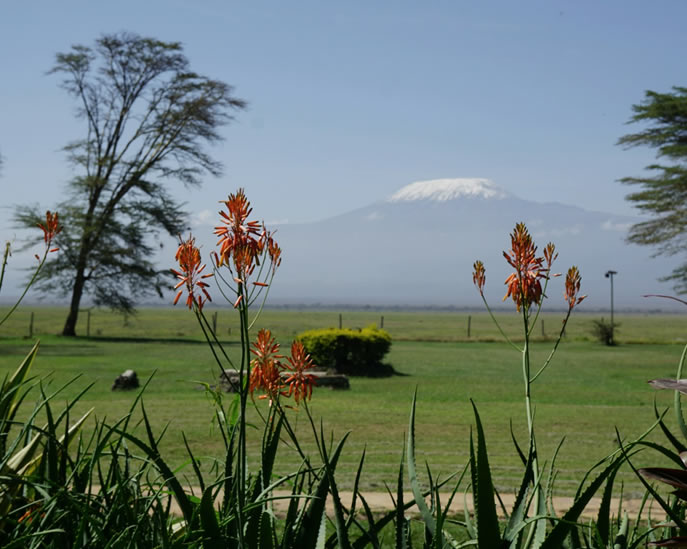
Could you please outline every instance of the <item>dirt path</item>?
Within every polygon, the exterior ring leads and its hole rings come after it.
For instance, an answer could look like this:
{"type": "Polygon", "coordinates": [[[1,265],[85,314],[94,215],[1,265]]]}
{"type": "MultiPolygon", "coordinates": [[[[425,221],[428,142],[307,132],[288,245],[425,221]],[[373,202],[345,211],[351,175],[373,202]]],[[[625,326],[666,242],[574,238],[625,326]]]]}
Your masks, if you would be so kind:
{"type": "MultiPolygon", "coordinates": [[[[372,511],[379,512],[387,511],[393,508],[392,500],[388,493],[381,492],[369,492],[363,494],[372,511]]],[[[574,499],[570,497],[554,497],[553,504],[557,515],[561,516],[572,506],[574,499]]],[[[640,508],[641,499],[623,499],[623,509],[632,518],[636,518],[640,508]]],[[[596,518],[602,498],[593,498],[583,512],[583,518],[596,518]]],[[[451,512],[456,514],[463,513],[464,501],[462,494],[457,494],[450,507],[451,512]]],[[[509,494],[501,496],[504,505],[510,513],[516,496],[509,494]]],[[[342,492],[340,496],[344,505],[350,505],[352,492],[342,492]]],[[[611,505],[612,513],[617,514],[619,501],[614,498],[611,505]]],[[[448,501],[450,494],[441,494],[441,499],[443,506],[448,501]]],[[[467,503],[469,511],[473,511],[472,498],[469,494],[467,503]]],[[[414,500],[411,493],[407,493],[403,495],[406,502],[414,500]]],[[[331,498],[327,502],[328,513],[333,510],[331,498]]],[[[497,501],[497,510],[503,516],[500,506],[497,501]]],[[[410,512],[417,512],[415,506],[410,512]]],[[[356,507],[360,508],[359,501],[356,507]]]]}

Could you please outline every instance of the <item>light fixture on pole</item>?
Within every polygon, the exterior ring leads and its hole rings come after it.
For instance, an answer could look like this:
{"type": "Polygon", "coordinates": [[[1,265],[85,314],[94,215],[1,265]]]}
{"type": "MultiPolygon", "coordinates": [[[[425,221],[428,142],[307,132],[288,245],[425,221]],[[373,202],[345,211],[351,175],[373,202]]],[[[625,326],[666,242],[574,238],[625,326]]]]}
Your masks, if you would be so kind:
{"type": "Polygon", "coordinates": [[[615,328],[614,319],[614,299],[613,276],[617,274],[617,272],[613,270],[609,270],[605,273],[605,277],[610,279],[610,304],[611,324],[610,328],[611,332],[611,336],[610,341],[612,345],[614,342],[614,326],[615,328]]]}

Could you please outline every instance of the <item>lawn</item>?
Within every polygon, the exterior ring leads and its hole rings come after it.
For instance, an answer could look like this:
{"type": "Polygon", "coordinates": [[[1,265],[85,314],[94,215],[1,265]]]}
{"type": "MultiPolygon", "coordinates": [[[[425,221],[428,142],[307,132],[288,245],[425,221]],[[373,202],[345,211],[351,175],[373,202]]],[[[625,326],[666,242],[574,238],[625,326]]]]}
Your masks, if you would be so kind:
{"type": "MultiPolygon", "coordinates": [[[[343,326],[359,326],[382,321],[395,339],[388,360],[401,375],[382,379],[352,378],[350,391],[316,390],[310,405],[313,415],[336,440],[350,430],[351,434],[337,472],[342,488],[350,488],[362,449],[367,455],[362,487],[367,490],[381,490],[395,479],[414,391],[418,390],[417,438],[419,459],[428,462],[435,474],[447,475],[466,464],[472,418],[471,398],[477,404],[486,430],[491,463],[499,488],[512,491],[518,481],[520,467],[510,439],[510,421],[519,440],[525,441],[525,420],[519,355],[508,344],[500,343],[485,314],[431,312],[342,312],[343,326]],[[467,316],[471,317],[471,339],[466,334],[467,316]]],[[[143,400],[157,432],[170,425],[162,444],[165,457],[176,466],[186,461],[181,431],[185,433],[196,455],[204,456],[205,468],[220,452],[221,440],[212,423],[212,404],[199,382],[214,383],[218,375],[209,348],[202,342],[192,314],[180,309],[148,309],[128,319],[101,311],[91,313],[91,338],[66,339],[52,334],[58,331],[64,310],[35,308],[34,334],[44,334],[33,374],[49,377],[51,390],[79,377],[61,393],[64,401],[92,383],[77,410],[93,407],[98,418],[116,419],[127,413],[135,394],[109,391],[115,376],[132,367],[142,380],[153,376],[143,400]]],[[[686,333],[684,316],[620,316],[619,345],[610,349],[590,340],[585,328],[592,318],[580,314],[572,324],[552,366],[533,386],[540,455],[548,460],[563,437],[565,441],[557,462],[559,470],[558,494],[571,495],[584,470],[616,447],[615,427],[628,439],[638,435],[652,424],[654,398],[662,409],[670,405],[672,393],[653,391],[645,382],[656,377],[673,377],[683,346],[675,343],[686,333]]],[[[338,311],[266,311],[259,324],[272,327],[284,345],[301,329],[338,325],[338,311]]],[[[28,326],[28,310],[17,313],[0,334],[0,373],[13,370],[32,343],[21,336],[28,326]]],[[[227,340],[229,349],[235,348],[236,325],[230,310],[218,311],[218,332],[227,340]]],[[[295,453],[285,447],[278,462],[281,473],[297,468],[295,453]]],[[[551,345],[541,335],[534,346],[534,362],[544,360],[551,345]]],[[[304,409],[292,414],[304,441],[310,441],[304,409]]],[[[639,486],[630,473],[621,474],[631,492],[639,493],[639,486]]],[[[546,315],[544,329],[554,331],[560,316],[546,315]]],[[[653,455],[637,456],[637,465],[660,464],[653,455]]],[[[500,315],[508,329],[515,333],[516,315],[500,315]]]]}

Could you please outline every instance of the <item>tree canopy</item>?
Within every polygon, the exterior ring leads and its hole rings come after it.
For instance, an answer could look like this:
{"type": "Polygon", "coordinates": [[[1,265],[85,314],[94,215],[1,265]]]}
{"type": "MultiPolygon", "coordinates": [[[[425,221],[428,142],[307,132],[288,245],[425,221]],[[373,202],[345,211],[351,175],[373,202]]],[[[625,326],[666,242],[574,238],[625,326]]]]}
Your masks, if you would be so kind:
{"type": "MultiPolygon", "coordinates": [[[[222,166],[206,151],[206,146],[222,139],[218,129],[231,121],[233,112],[246,106],[243,101],[234,97],[232,86],[192,72],[181,45],[127,33],[100,36],[93,47],[74,45],[68,53],[58,53],[51,73],[61,76],[61,87],[77,100],[77,116],[86,123],[83,137],[66,145],[64,149],[76,173],[68,188],[68,199],[57,206],[64,226],[57,243],[63,253],[42,271],[38,286],[41,291],[71,296],[70,311],[62,333],[74,336],[81,297],[89,294],[96,304],[130,312],[142,296],[161,291],[168,283],[168,270],[159,271],[151,261],[156,239],[162,233],[177,235],[184,229],[186,216],[169,191],[170,182],[177,181],[190,188],[199,185],[203,174],[220,175],[222,166]]],[[[30,207],[20,207],[15,217],[21,224],[34,226],[40,210],[30,207]]]]}
{"type": "MultiPolygon", "coordinates": [[[[639,188],[625,197],[642,211],[651,215],[651,219],[632,225],[627,240],[642,245],[655,246],[659,255],[679,255],[687,252],[687,241],[684,237],[687,230],[687,87],[673,87],[670,93],[646,91],[644,101],[633,106],[634,113],[629,123],[645,124],[645,128],[636,133],[628,134],[619,139],[618,144],[627,147],[648,146],[656,150],[657,162],[646,167],[648,174],[642,177],[626,177],[620,180],[626,184],[639,188]]],[[[677,268],[664,279],[674,281],[676,291],[687,294],[687,262],[677,268]]]]}

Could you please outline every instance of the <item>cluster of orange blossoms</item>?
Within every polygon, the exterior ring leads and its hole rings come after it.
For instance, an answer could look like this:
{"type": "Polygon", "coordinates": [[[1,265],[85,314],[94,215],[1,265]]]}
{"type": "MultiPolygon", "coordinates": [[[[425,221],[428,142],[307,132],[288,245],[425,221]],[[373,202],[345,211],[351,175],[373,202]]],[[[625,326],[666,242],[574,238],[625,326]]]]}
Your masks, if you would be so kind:
{"type": "MultiPolygon", "coordinates": [[[[59,224],[58,214],[57,212],[53,213],[48,209],[46,212],[46,220],[44,224],[40,222],[37,226],[44,232],[44,241],[47,247],[50,247],[55,236],[61,232],[62,228],[59,224]]],[[[50,248],[48,252],[53,252],[58,251],[59,248],[50,248]]]]}
{"type": "MultiPolygon", "coordinates": [[[[206,301],[211,301],[211,297],[207,291],[208,284],[202,280],[211,277],[213,273],[207,274],[201,274],[207,265],[201,263],[201,257],[199,249],[195,245],[195,238],[191,236],[185,241],[181,240],[175,256],[176,261],[179,263],[180,271],[172,269],[172,273],[176,275],[179,280],[175,287],[176,290],[185,285],[188,293],[186,304],[191,310],[195,301],[201,311],[206,301]],[[197,288],[200,292],[198,296],[194,295],[197,288]]],[[[176,305],[184,291],[180,289],[174,300],[174,305],[176,305]]]]}
{"type": "MultiPolygon", "coordinates": [[[[532,304],[539,305],[543,295],[542,280],[548,280],[550,276],[559,276],[550,274],[552,263],[558,256],[553,243],[547,243],[542,256],[536,256],[537,249],[524,223],[518,223],[511,235],[511,249],[503,252],[505,259],[516,270],[506,278],[507,292],[503,299],[512,298],[519,312],[524,306],[527,311],[532,304]]],[[[587,296],[579,296],[581,277],[577,267],[571,267],[567,273],[565,287],[565,299],[568,303],[570,310],[587,296]]],[[[476,261],[473,266],[473,281],[482,296],[486,280],[485,269],[482,261],[476,261]]]]}
{"type": "MultiPolygon", "coordinates": [[[[281,264],[281,250],[272,237],[258,221],[249,221],[248,216],[253,212],[242,188],[235,193],[230,194],[227,201],[223,201],[228,210],[220,212],[221,220],[224,224],[216,227],[214,232],[219,238],[220,251],[215,257],[217,266],[227,265],[235,270],[237,281],[242,284],[252,274],[266,246],[274,270],[281,264]]],[[[255,282],[255,284],[264,285],[264,283],[255,282]]]]}
{"type": "Polygon", "coordinates": [[[306,352],[301,342],[293,341],[291,349],[291,356],[286,358],[286,364],[280,360],[286,357],[279,354],[279,346],[268,329],[261,329],[251,351],[255,356],[251,363],[252,367],[249,382],[249,390],[252,395],[257,389],[263,392],[259,399],[269,399],[270,404],[280,396],[293,397],[297,405],[302,400],[309,400],[311,396],[313,387],[316,383],[315,376],[307,372],[315,367],[310,356],[306,352]]]}
{"type": "MultiPolygon", "coordinates": [[[[271,263],[273,273],[281,263],[281,250],[271,234],[258,221],[249,221],[248,217],[252,210],[243,190],[239,189],[236,193],[230,194],[227,200],[223,202],[228,210],[219,212],[223,225],[215,227],[214,234],[218,236],[219,253],[214,252],[214,260],[216,268],[225,265],[231,270],[234,281],[240,286],[233,306],[238,307],[243,298],[241,287],[246,285],[265,252],[271,263]]],[[[188,293],[186,304],[191,309],[195,302],[201,310],[204,303],[211,299],[207,290],[208,284],[202,281],[213,274],[201,274],[205,267],[201,262],[200,252],[193,237],[189,236],[187,240],[181,240],[175,257],[179,265],[179,270],[171,269],[179,280],[175,290],[185,285],[188,293]]],[[[257,280],[251,283],[256,286],[267,286],[266,282],[257,280]]],[[[183,292],[181,289],[175,297],[174,304],[178,302],[183,292]]]]}

